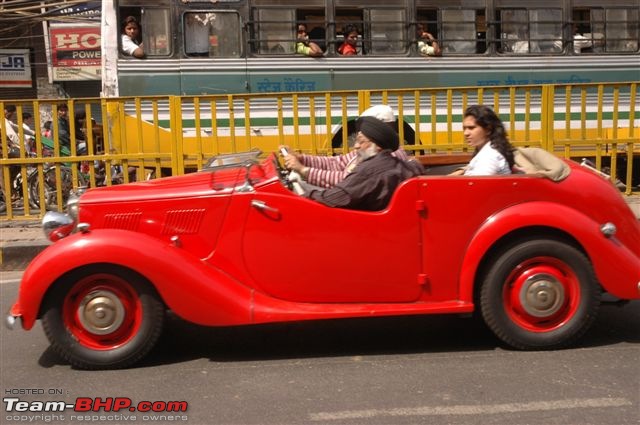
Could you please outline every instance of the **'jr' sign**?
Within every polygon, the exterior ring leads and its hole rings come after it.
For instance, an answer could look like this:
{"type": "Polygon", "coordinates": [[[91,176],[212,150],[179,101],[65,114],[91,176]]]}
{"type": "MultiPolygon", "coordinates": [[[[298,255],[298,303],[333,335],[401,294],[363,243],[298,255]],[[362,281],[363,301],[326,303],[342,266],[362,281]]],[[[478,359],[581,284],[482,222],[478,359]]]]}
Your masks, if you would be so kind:
{"type": "Polygon", "coordinates": [[[0,49],[0,88],[31,88],[33,84],[31,76],[31,66],[29,57],[30,53],[29,49],[0,49]]]}

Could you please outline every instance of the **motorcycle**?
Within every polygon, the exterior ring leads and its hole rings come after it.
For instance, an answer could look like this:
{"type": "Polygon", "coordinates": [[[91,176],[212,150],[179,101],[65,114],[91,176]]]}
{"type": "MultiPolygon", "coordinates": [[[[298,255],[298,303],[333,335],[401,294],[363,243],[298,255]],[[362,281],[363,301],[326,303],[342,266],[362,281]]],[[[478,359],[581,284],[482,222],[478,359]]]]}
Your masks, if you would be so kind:
{"type": "MultiPolygon", "coordinates": [[[[25,175],[26,175],[27,187],[29,187],[30,182],[37,173],[37,168],[32,165],[26,165],[26,173],[23,173],[21,165],[9,165],[10,179],[10,186],[6,195],[4,191],[0,191],[0,213],[7,211],[7,203],[9,202],[16,207],[18,207],[21,201],[25,200],[23,189],[25,185],[23,184],[25,175]]],[[[39,208],[32,200],[31,197],[27,197],[30,208],[39,208]]],[[[29,152],[29,157],[35,157],[34,153],[29,152]]]]}

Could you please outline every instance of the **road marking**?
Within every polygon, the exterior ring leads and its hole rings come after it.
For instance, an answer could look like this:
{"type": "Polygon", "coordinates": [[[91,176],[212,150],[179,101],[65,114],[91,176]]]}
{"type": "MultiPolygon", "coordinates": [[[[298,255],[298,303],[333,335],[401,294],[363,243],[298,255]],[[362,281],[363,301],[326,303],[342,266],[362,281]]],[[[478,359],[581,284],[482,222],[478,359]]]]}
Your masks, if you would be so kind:
{"type": "Polygon", "coordinates": [[[19,278],[15,279],[0,279],[0,284],[5,284],[18,283],[22,280],[19,278]]]}
{"type": "Polygon", "coordinates": [[[628,406],[633,404],[630,400],[623,398],[595,398],[593,399],[573,399],[544,401],[524,403],[513,403],[486,405],[463,405],[428,407],[381,409],[360,410],[312,413],[309,418],[313,421],[321,421],[370,418],[390,416],[434,416],[457,415],[480,415],[540,411],[545,411],[569,409],[615,407],[628,406]]]}

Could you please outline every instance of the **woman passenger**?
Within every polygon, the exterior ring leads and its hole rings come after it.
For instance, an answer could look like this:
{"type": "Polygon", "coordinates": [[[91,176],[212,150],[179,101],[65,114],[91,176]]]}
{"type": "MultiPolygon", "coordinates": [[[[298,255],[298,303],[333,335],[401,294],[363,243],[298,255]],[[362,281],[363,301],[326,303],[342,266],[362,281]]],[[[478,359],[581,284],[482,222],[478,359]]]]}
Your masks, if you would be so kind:
{"type": "Polygon", "coordinates": [[[357,55],[358,28],[353,24],[349,24],[344,27],[343,33],[345,42],[338,48],[338,53],[341,55],[357,55]]]}
{"type": "Polygon", "coordinates": [[[140,59],[145,57],[145,53],[143,48],[143,44],[140,40],[140,26],[137,20],[134,16],[127,16],[123,23],[123,33],[121,37],[121,43],[122,51],[126,54],[140,59]]]}
{"type": "Polygon", "coordinates": [[[297,27],[297,32],[296,53],[302,54],[308,56],[314,57],[318,57],[323,56],[323,51],[316,42],[310,41],[309,36],[307,32],[307,25],[303,23],[299,23],[297,27]]]}
{"type": "Polygon", "coordinates": [[[466,141],[474,150],[473,157],[466,167],[453,173],[455,175],[464,175],[471,176],[505,174],[511,174],[514,161],[513,147],[509,141],[503,124],[496,114],[490,107],[483,105],[472,105],[465,110],[463,121],[463,133],[466,141]]]}

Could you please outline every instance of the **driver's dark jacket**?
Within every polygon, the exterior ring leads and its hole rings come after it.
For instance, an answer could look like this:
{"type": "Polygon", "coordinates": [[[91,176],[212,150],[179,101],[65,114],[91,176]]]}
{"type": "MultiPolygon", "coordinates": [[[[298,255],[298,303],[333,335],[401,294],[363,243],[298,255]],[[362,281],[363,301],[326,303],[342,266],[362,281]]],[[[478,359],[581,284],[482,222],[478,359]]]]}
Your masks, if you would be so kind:
{"type": "Polygon", "coordinates": [[[313,190],[308,193],[307,197],[331,207],[373,211],[382,210],[387,206],[395,190],[403,180],[423,174],[423,167],[416,161],[403,161],[392,156],[390,150],[383,150],[374,156],[364,160],[341,182],[332,188],[321,190],[313,190]]]}

